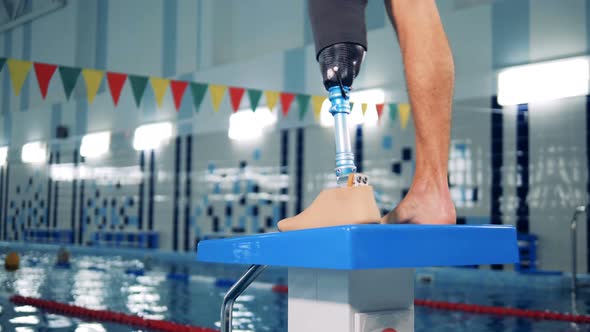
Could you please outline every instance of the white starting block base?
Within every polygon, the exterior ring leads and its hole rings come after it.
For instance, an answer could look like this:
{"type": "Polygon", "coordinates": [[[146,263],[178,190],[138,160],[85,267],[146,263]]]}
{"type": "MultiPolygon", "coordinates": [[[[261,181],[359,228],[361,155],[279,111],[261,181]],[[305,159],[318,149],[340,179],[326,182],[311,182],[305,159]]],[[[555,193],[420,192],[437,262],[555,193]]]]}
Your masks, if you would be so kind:
{"type": "Polygon", "coordinates": [[[289,268],[288,285],[289,289],[288,310],[288,332],[325,332],[329,331],[348,332],[381,332],[389,327],[397,332],[414,332],[414,269],[343,270],[310,269],[300,268],[289,268]]]}

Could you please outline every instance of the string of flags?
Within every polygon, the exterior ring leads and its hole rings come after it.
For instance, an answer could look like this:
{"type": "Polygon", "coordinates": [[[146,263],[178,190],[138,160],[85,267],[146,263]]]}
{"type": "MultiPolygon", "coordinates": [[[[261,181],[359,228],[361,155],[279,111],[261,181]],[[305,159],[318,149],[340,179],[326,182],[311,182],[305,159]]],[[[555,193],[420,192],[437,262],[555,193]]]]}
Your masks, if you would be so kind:
{"type": "MultiPolygon", "coordinates": [[[[250,89],[248,88],[186,81],[105,71],[88,68],[81,68],[9,58],[0,58],[0,73],[7,67],[11,82],[14,95],[18,96],[32,68],[37,80],[39,91],[43,99],[46,99],[48,90],[56,71],[61,79],[63,90],[67,100],[71,97],[73,91],[79,82],[80,75],[86,87],[86,97],[89,104],[93,103],[101,85],[105,79],[115,108],[118,105],[123,88],[126,83],[130,84],[131,90],[136,106],[140,107],[148,82],[154,94],[157,106],[161,107],[168,89],[171,91],[176,111],[180,108],[183,99],[189,90],[191,95],[194,108],[198,113],[208,91],[214,111],[218,112],[226,92],[230,99],[230,104],[233,112],[237,112],[245,95],[249,97],[251,110],[255,111],[264,95],[267,107],[272,111],[279,105],[283,116],[287,116],[295,102],[299,109],[299,119],[303,120],[311,106],[316,122],[320,117],[321,107],[326,97],[269,90],[250,89]]],[[[390,103],[386,104],[375,104],[377,115],[380,122],[384,112],[388,112],[390,122],[395,122],[399,119],[401,127],[406,128],[410,115],[410,105],[403,103],[390,103]]],[[[368,103],[362,103],[361,108],[364,117],[368,107],[368,103]]]]}

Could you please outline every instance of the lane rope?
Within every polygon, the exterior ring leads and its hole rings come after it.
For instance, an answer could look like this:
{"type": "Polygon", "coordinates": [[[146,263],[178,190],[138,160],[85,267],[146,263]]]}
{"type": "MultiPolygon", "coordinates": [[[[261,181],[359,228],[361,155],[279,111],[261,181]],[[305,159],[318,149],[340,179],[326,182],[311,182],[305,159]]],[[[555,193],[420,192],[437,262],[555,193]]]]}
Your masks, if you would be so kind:
{"type": "Polygon", "coordinates": [[[159,331],[168,332],[220,332],[217,330],[208,328],[192,326],[177,323],[163,320],[148,319],[139,316],[105,310],[95,310],[69,304],[35,298],[14,295],[10,297],[10,301],[18,305],[30,305],[47,311],[72,317],[84,318],[88,318],[100,321],[117,323],[142,328],[146,328],[159,331]]]}
{"type": "MultiPolygon", "coordinates": [[[[83,318],[88,318],[153,329],[161,331],[202,332],[217,332],[217,330],[207,328],[184,325],[168,321],[143,318],[138,316],[104,310],[95,310],[58,302],[16,295],[10,296],[10,301],[19,305],[29,305],[57,313],[83,318]]],[[[475,314],[518,317],[539,320],[547,320],[569,322],[581,324],[590,324],[590,316],[550,311],[545,311],[513,308],[509,307],[491,306],[419,299],[415,299],[414,304],[418,306],[441,310],[458,311],[475,314]]],[[[288,287],[285,285],[276,285],[271,289],[275,292],[283,294],[288,293],[288,287]]]]}
{"type": "Polygon", "coordinates": [[[540,320],[549,320],[569,322],[584,324],[590,324],[590,316],[586,315],[579,315],[549,311],[532,310],[507,307],[491,306],[448,302],[416,299],[414,302],[416,306],[420,306],[443,310],[459,311],[477,314],[482,314],[504,316],[510,316],[533,319],[540,320]]]}

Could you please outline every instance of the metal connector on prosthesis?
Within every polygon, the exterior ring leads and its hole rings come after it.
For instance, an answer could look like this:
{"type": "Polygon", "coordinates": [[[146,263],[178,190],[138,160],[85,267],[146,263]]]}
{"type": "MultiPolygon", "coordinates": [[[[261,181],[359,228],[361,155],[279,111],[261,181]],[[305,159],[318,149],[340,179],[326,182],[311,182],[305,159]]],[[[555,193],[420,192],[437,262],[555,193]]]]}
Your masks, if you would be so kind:
{"type": "Polygon", "coordinates": [[[336,148],[336,166],[335,171],[338,185],[345,185],[349,184],[349,175],[356,173],[356,167],[354,161],[347,121],[348,116],[351,111],[349,99],[350,88],[354,79],[358,74],[362,62],[365,54],[365,50],[363,46],[357,44],[347,43],[338,43],[325,48],[318,54],[318,60],[322,73],[324,86],[328,91],[331,104],[330,112],[334,117],[334,129],[336,148]]]}

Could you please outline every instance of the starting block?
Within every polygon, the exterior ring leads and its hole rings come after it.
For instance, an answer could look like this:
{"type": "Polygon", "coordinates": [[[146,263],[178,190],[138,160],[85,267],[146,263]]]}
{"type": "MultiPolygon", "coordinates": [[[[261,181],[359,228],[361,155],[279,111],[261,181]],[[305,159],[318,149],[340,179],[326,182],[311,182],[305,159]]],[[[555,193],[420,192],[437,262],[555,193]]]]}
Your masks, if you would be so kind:
{"type": "Polygon", "coordinates": [[[250,268],[232,287],[225,296],[221,314],[221,332],[231,332],[232,303],[268,265],[288,267],[288,332],[380,332],[385,331],[414,332],[414,267],[452,266],[517,263],[518,252],[515,228],[510,226],[416,225],[352,225],[252,235],[218,240],[209,240],[198,243],[198,261],[234,264],[250,264],[250,268]]]}

